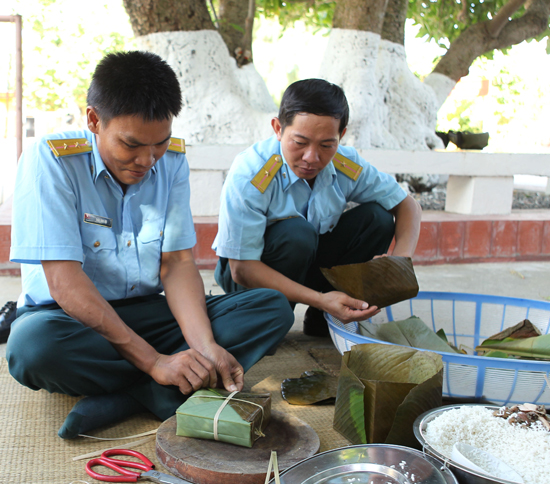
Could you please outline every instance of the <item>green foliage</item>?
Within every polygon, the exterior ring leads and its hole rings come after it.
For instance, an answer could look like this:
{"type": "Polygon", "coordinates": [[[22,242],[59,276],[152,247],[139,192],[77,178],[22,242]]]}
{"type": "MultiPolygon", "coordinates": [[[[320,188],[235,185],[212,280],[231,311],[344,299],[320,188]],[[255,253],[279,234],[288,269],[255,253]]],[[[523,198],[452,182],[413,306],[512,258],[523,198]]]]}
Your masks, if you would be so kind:
{"type": "Polygon", "coordinates": [[[69,108],[74,111],[77,106],[82,112],[86,106],[86,93],[94,69],[101,58],[106,54],[124,49],[126,42],[132,37],[130,26],[119,20],[127,17],[121,5],[110,5],[107,0],[98,1],[92,9],[87,10],[84,4],[70,0],[15,0],[12,13],[20,13],[23,18],[24,101],[27,109],[33,110],[50,111],[69,108]]]}
{"type": "MultiPolygon", "coordinates": [[[[491,20],[509,0],[469,0],[467,9],[463,9],[463,0],[438,1],[434,0],[409,0],[408,17],[414,20],[415,24],[421,26],[417,36],[429,40],[433,39],[442,47],[446,48],[468,27],[474,24],[491,20]]],[[[512,19],[521,17],[525,12],[525,7],[521,7],[512,15],[512,19]]],[[[550,28],[538,36],[535,40],[541,40],[549,36],[550,28]]],[[[492,59],[493,52],[484,55],[487,59],[492,59]]]]}
{"type": "Polygon", "coordinates": [[[324,0],[289,0],[285,1],[281,0],[256,0],[256,12],[257,16],[262,16],[266,18],[277,18],[284,29],[293,26],[296,21],[302,21],[307,25],[315,30],[332,28],[332,21],[336,2],[324,0]]]}
{"type": "Polygon", "coordinates": [[[472,119],[472,113],[476,107],[474,100],[461,100],[458,104],[455,111],[447,114],[446,117],[447,121],[452,125],[449,129],[457,131],[468,131],[474,133],[478,133],[482,132],[483,125],[482,121],[478,120],[472,119]]]}
{"type": "Polygon", "coordinates": [[[509,124],[519,111],[523,111],[524,104],[522,101],[521,93],[528,88],[525,82],[518,76],[510,73],[507,67],[503,67],[499,73],[492,79],[492,88],[496,103],[496,107],[494,111],[494,115],[497,119],[497,124],[501,126],[509,124]]]}

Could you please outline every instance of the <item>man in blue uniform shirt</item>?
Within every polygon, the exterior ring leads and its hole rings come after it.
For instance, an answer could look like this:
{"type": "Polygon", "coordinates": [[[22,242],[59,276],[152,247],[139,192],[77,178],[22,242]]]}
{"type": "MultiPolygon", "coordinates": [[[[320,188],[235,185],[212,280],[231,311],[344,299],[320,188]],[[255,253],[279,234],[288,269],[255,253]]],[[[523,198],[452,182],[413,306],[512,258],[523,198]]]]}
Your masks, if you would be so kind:
{"type": "Polygon", "coordinates": [[[212,247],[220,258],[216,270],[216,280],[227,293],[258,287],[276,289],[283,293],[291,304],[302,303],[309,306],[304,319],[304,333],[312,335],[327,335],[328,331],[322,310],[345,322],[368,319],[379,309],[334,290],[318,268],[364,262],[386,254],[395,235],[393,255],[412,257],[419,236],[421,213],[420,205],[403,190],[391,176],[380,172],[359,156],[355,148],[339,145],[346,130],[349,114],[348,104],[342,89],[321,79],[308,79],[291,84],[283,95],[278,117],[272,120],[274,136],[247,149],[235,159],[222,189],[219,230],[212,247]],[[355,202],[356,206],[346,211],[348,202],[355,202]]]}
{"type": "Polygon", "coordinates": [[[271,290],[250,291],[228,296],[205,296],[202,280],[190,252],[196,241],[190,206],[189,170],[183,140],[172,137],[172,122],[182,105],[179,81],[171,68],[155,54],[141,52],[109,54],[97,66],[88,93],[87,121],[89,129],[48,136],[26,151],[20,160],[14,202],[11,260],[22,264],[22,292],[6,349],[11,375],[26,387],[77,396],[84,395],[69,414],[58,434],[69,439],[96,427],[109,424],[138,411],[149,410],[162,419],[170,417],[190,393],[199,388],[221,386],[231,391],[242,390],[244,373],[282,339],[295,319],[283,295],[271,290]]]}

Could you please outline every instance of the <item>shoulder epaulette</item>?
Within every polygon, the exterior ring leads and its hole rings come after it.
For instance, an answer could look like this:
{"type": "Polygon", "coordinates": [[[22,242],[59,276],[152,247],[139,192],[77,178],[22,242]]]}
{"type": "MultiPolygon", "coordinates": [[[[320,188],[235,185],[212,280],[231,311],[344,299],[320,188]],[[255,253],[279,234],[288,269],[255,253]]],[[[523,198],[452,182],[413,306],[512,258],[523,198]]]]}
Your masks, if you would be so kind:
{"type": "Polygon", "coordinates": [[[356,181],[362,171],[363,167],[340,154],[341,153],[336,153],[332,161],[336,169],[338,170],[353,180],[356,181]]]}
{"type": "Polygon", "coordinates": [[[177,152],[185,154],[186,152],[185,141],[184,139],[176,138],[172,138],[174,137],[170,138],[170,143],[168,149],[170,151],[177,152]]]}
{"type": "Polygon", "coordinates": [[[256,175],[250,182],[263,194],[283,164],[282,157],[279,155],[272,155],[264,166],[260,170],[256,175]]]}
{"type": "Polygon", "coordinates": [[[92,151],[92,147],[90,142],[85,138],[81,138],[79,139],[55,139],[47,140],[47,142],[55,156],[58,157],[76,154],[80,154],[90,152],[92,151]]]}

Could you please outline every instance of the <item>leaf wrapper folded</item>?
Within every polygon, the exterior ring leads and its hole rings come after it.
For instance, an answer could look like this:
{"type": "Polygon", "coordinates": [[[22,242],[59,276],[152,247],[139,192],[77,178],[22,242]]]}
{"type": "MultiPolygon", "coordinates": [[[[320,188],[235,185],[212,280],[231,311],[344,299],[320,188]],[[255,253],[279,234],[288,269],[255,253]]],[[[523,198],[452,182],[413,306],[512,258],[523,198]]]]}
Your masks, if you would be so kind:
{"type": "MultiPolygon", "coordinates": [[[[230,399],[221,412],[218,418],[218,440],[250,448],[259,437],[263,436],[263,432],[269,423],[271,415],[271,393],[244,393],[240,392],[230,399]]],[[[215,440],[214,431],[214,420],[219,408],[230,394],[230,392],[218,389],[203,389],[198,391],[178,408],[176,412],[177,425],[176,434],[180,436],[215,440]]]]}
{"type": "Polygon", "coordinates": [[[322,273],[332,286],[354,298],[366,301],[369,305],[383,308],[404,300],[412,298],[418,294],[419,288],[414,271],[411,258],[395,256],[386,256],[363,263],[343,265],[330,268],[321,268],[322,273]]]}
{"type": "Polygon", "coordinates": [[[343,355],[336,400],[333,428],[346,438],[353,444],[382,443],[401,445],[418,448],[419,444],[413,433],[413,421],[425,411],[442,405],[443,366],[441,354],[416,350],[398,346],[381,344],[362,344],[354,346],[343,355]]]}

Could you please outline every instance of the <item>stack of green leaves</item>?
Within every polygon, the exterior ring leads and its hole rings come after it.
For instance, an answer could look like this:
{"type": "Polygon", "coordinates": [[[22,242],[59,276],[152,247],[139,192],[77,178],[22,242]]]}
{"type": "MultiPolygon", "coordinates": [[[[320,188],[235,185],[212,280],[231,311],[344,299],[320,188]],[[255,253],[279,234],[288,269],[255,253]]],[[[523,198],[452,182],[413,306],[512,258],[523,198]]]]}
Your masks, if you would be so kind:
{"type": "Polygon", "coordinates": [[[413,423],[421,413],[442,405],[443,364],[441,355],[432,352],[416,350],[395,345],[379,344],[362,344],[353,346],[349,352],[344,352],[338,386],[333,427],[353,444],[382,443],[419,447],[413,432],[413,423]]]}
{"type": "Polygon", "coordinates": [[[359,322],[359,332],[361,335],[389,343],[418,348],[434,351],[459,353],[459,351],[448,344],[444,335],[437,334],[430,328],[419,318],[415,316],[411,316],[410,318],[399,321],[392,321],[381,324],[374,324],[367,321],[363,321],[359,322]]]}

